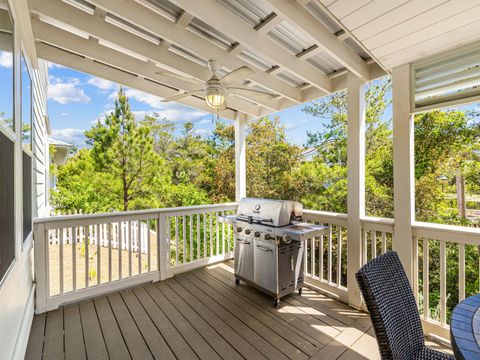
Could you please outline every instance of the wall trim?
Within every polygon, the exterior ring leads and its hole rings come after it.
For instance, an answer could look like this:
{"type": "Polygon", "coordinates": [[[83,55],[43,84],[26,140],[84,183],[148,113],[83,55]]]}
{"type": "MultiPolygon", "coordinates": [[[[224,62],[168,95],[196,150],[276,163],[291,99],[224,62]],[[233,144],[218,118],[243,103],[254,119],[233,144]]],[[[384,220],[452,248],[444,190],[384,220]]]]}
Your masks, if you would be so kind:
{"type": "Polygon", "coordinates": [[[34,315],[34,305],[35,285],[36,284],[32,283],[26,305],[24,309],[22,318],[19,330],[16,338],[17,338],[15,345],[13,354],[11,359],[24,359],[26,353],[29,337],[34,315]]]}

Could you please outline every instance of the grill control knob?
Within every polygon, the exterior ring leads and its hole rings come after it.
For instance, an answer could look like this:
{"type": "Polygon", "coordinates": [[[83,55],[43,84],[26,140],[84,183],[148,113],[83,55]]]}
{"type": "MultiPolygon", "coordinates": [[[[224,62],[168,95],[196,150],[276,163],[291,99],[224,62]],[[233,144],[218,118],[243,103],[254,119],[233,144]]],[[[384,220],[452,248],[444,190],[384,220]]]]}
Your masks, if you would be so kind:
{"type": "Polygon", "coordinates": [[[265,234],[264,236],[264,240],[271,240],[272,238],[270,234],[265,234]]]}
{"type": "Polygon", "coordinates": [[[243,230],[243,228],[239,227],[237,227],[237,233],[241,233],[243,230]]]}
{"type": "Polygon", "coordinates": [[[291,243],[292,240],[290,236],[288,235],[283,235],[282,239],[284,243],[288,244],[291,243]]]}
{"type": "Polygon", "coordinates": [[[260,237],[260,232],[259,231],[255,231],[254,233],[254,237],[258,237],[256,238],[260,237]]]}
{"type": "Polygon", "coordinates": [[[246,229],[245,232],[245,234],[249,235],[251,232],[251,230],[250,229],[246,229]]]}

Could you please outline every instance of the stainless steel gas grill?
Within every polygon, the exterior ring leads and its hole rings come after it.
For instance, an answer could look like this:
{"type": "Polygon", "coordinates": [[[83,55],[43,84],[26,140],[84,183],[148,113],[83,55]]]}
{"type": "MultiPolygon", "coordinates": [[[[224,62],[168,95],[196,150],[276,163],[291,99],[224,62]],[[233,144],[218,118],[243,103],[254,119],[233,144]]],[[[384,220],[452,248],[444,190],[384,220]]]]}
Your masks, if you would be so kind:
{"type": "Polygon", "coordinates": [[[235,241],[235,281],[237,285],[243,281],[272,296],[274,301],[274,306],[278,307],[280,298],[296,290],[301,294],[304,281],[304,263],[305,240],[325,234],[327,227],[302,222],[303,208],[301,203],[293,201],[248,198],[244,198],[240,202],[236,215],[222,216],[218,220],[234,225],[235,241]]]}

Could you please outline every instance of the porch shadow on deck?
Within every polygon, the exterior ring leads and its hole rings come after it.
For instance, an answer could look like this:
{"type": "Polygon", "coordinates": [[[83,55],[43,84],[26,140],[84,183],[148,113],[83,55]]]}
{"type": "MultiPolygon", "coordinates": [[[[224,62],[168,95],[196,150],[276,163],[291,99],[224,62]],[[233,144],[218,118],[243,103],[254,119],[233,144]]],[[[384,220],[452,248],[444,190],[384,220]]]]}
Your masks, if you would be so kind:
{"type": "Polygon", "coordinates": [[[379,355],[371,323],[367,315],[306,288],[302,296],[296,294],[285,297],[282,301],[279,309],[274,309],[270,298],[244,284],[238,287],[233,282],[232,262],[227,262],[179,275],[164,282],[149,284],[79,303],[71,304],[45,314],[35,316],[27,350],[27,359],[152,359],[284,359],[378,359],[379,355]]]}

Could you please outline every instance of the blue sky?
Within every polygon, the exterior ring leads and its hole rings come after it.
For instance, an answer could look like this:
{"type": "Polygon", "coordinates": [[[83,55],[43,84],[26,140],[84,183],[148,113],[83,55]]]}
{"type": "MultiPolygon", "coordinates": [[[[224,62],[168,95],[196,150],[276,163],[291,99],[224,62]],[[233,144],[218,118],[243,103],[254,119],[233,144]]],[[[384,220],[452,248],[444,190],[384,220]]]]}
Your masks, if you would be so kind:
{"type": "MultiPolygon", "coordinates": [[[[118,85],[106,80],[53,64],[49,65],[49,76],[48,109],[52,130],[52,137],[81,146],[84,144],[83,131],[90,128],[92,124],[112,110],[118,85]]],[[[174,103],[162,103],[160,98],[154,96],[135,89],[126,88],[126,93],[129,98],[131,107],[137,118],[142,118],[146,113],[158,112],[175,123],[178,132],[186,121],[193,121],[197,135],[209,136],[214,128],[211,114],[174,103]]],[[[306,130],[314,131],[321,129],[323,121],[305,113],[301,110],[304,105],[300,105],[271,115],[278,116],[283,125],[285,125],[288,139],[296,144],[303,145],[306,141],[306,130]]]]}

